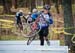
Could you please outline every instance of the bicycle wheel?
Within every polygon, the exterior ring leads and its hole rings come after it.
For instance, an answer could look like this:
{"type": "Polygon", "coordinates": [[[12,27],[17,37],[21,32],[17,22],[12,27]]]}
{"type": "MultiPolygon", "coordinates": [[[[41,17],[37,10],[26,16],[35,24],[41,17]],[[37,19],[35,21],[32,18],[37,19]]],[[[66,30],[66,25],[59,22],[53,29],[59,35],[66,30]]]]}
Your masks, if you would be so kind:
{"type": "Polygon", "coordinates": [[[35,40],[39,39],[39,37],[37,33],[35,36],[31,37],[29,37],[27,41],[27,45],[30,45],[31,44],[33,40],[35,40]]]}
{"type": "Polygon", "coordinates": [[[26,37],[32,37],[27,35],[31,34],[29,33],[32,32],[30,24],[26,23],[21,24],[23,25],[23,31],[21,32],[19,28],[16,24],[13,24],[14,28],[13,26],[12,32],[15,34],[21,36],[19,35],[26,37]]]}
{"type": "Polygon", "coordinates": [[[12,31],[15,35],[21,35],[19,28],[16,24],[13,24],[14,28],[13,26],[12,31]]]}
{"type": "Polygon", "coordinates": [[[14,26],[13,30],[12,30],[14,34],[23,36],[27,38],[32,37],[39,33],[39,32],[41,28],[41,26],[39,30],[37,30],[37,29],[33,31],[31,27],[33,23],[29,24],[30,23],[24,23],[22,24],[23,26],[23,31],[22,32],[18,32],[21,30],[18,30],[18,28],[16,24],[14,24],[14,26]]]}
{"type": "Polygon", "coordinates": [[[36,36],[32,36],[34,37],[29,37],[28,42],[27,40],[27,45],[30,45],[33,40],[34,40],[36,36]]]}
{"type": "Polygon", "coordinates": [[[31,27],[33,23],[29,24],[27,22],[24,26],[25,26],[23,33],[24,32],[23,35],[24,37],[28,37],[29,38],[29,37],[32,37],[39,33],[40,30],[41,30],[41,26],[40,29],[37,30],[36,28],[33,32],[32,27],[31,27]],[[26,26],[25,25],[26,25],[26,26]]]}
{"type": "Polygon", "coordinates": [[[30,33],[31,37],[30,36],[27,42],[27,45],[30,45],[33,40],[35,40],[38,35],[38,34],[41,29],[41,26],[39,30],[34,30],[32,33],[31,35],[30,33]]]}
{"type": "Polygon", "coordinates": [[[32,33],[31,26],[30,24],[26,23],[24,24],[23,25],[23,31],[22,35],[25,37],[30,37],[32,36],[28,34],[32,33]]]}

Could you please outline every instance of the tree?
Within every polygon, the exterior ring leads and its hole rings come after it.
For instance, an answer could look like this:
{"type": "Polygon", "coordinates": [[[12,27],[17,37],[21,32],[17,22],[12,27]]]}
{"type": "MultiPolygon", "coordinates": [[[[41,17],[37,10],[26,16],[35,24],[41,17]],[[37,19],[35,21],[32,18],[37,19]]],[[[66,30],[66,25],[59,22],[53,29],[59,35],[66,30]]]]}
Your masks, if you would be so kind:
{"type": "Polygon", "coordinates": [[[59,14],[59,2],[58,4],[59,0],[53,0],[53,1],[55,4],[56,9],[58,14],[59,14]]]}
{"type": "Polygon", "coordinates": [[[32,9],[36,8],[36,6],[35,1],[37,0],[30,0],[30,5],[31,3],[30,7],[31,5],[31,12],[32,10],[32,9]]]}
{"type": "MultiPolygon", "coordinates": [[[[71,0],[63,0],[63,4],[64,14],[64,26],[65,28],[74,27],[72,14],[72,7],[71,0]]],[[[72,46],[72,42],[71,41],[72,35],[66,35],[65,37],[65,41],[66,45],[71,46],[72,46]]],[[[73,28],[71,29],[65,29],[66,32],[73,34],[74,33],[74,29],[73,28]]]]}
{"type": "Polygon", "coordinates": [[[9,13],[10,11],[10,0],[1,0],[3,5],[4,11],[3,9],[4,13],[9,13]]]}
{"type": "Polygon", "coordinates": [[[59,13],[59,5],[58,1],[60,0],[56,0],[55,4],[56,2],[56,5],[55,5],[58,15],[59,13]]]}
{"type": "Polygon", "coordinates": [[[50,4],[51,0],[43,0],[43,4],[46,5],[44,4],[52,5],[50,4]]]}
{"type": "Polygon", "coordinates": [[[17,7],[17,0],[12,0],[12,7],[16,9],[17,7]]]}

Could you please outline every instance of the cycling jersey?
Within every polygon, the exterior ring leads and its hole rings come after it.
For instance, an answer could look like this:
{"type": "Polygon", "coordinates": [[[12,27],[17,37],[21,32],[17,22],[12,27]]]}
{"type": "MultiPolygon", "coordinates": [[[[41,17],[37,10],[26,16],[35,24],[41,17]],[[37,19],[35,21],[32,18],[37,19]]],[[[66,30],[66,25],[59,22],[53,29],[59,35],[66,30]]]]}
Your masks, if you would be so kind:
{"type": "Polygon", "coordinates": [[[28,23],[31,23],[32,21],[31,15],[30,14],[27,18],[28,23]]]}
{"type": "Polygon", "coordinates": [[[34,22],[38,16],[38,13],[33,13],[31,16],[33,20],[34,22]]]}
{"type": "Polygon", "coordinates": [[[39,22],[38,23],[41,28],[44,28],[49,27],[50,24],[54,24],[53,23],[52,17],[48,14],[46,14],[42,13],[40,16],[39,22]]]}
{"type": "Polygon", "coordinates": [[[16,15],[15,20],[16,18],[17,24],[20,23],[21,23],[21,18],[19,17],[23,15],[23,13],[19,12],[17,12],[16,15]]]}

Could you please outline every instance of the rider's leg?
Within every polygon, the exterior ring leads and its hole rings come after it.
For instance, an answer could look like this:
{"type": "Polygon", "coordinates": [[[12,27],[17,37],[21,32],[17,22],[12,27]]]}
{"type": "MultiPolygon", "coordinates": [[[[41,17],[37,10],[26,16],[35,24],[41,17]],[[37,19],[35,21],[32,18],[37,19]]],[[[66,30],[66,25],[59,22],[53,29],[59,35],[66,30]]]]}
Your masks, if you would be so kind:
{"type": "Polygon", "coordinates": [[[51,45],[50,44],[48,37],[45,37],[45,39],[47,43],[47,45],[51,45]]]}
{"type": "Polygon", "coordinates": [[[16,24],[18,25],[16,25],[18,32],[20,30],[19,26],[19,22],[20,21],[16,20],[16,24]]]}
{"type": "Polygon", "coordinates": [[[40,36],[40,45],[43,46],[44,44],[44,38],[41,34],[40,36]]]}
{"type": "Polygon", "coordinates": [[[18,23],[18,30],[21,34],[23,31],[23,27],[21,23],[18,23]]]}
{"type": "Polygon", "coordinates": [[[45,28],[44,33],[44,37],[47,43],[47,45],[50,45],[50,43],[48,39],[48,35],[49,31],[48,28],[45,28]]]}
{"type": "Polygon", "coordinates": [[[22,32],[23,30],[23,26],[21,22],[19,23],[20,29],[22,32]]]}
{"type": "Polygon", "coordinates": [[[43,31],[42,29],[39,33],[40,45],[43,46],[44,44],[44,40],[43,31]]]}

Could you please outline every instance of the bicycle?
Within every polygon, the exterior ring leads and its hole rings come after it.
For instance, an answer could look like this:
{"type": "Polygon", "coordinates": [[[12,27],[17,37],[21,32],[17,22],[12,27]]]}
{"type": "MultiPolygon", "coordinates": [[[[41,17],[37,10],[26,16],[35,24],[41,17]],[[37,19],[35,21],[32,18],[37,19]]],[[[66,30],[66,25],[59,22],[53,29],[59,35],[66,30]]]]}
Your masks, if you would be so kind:
{"type": "Polygon", "coordinates": [[[30,23],[30,24],[26,22],[22,22],[23,28],[22,34],[20,31],[19,33],[19,31],[16,24],[14,24],[15,27],[13,29],[13,33],[17,35],[21,35],[25,37],[26,38],[28,38],[27,43],[27,45],[31,45],[29,44],[34,40],[41,29],[41,28],[40,26],[38,30],[37,27],[38,29],[38,24],[36,24],[36,26],[35,30],[33,26],[35,22],[30,23]]]}

